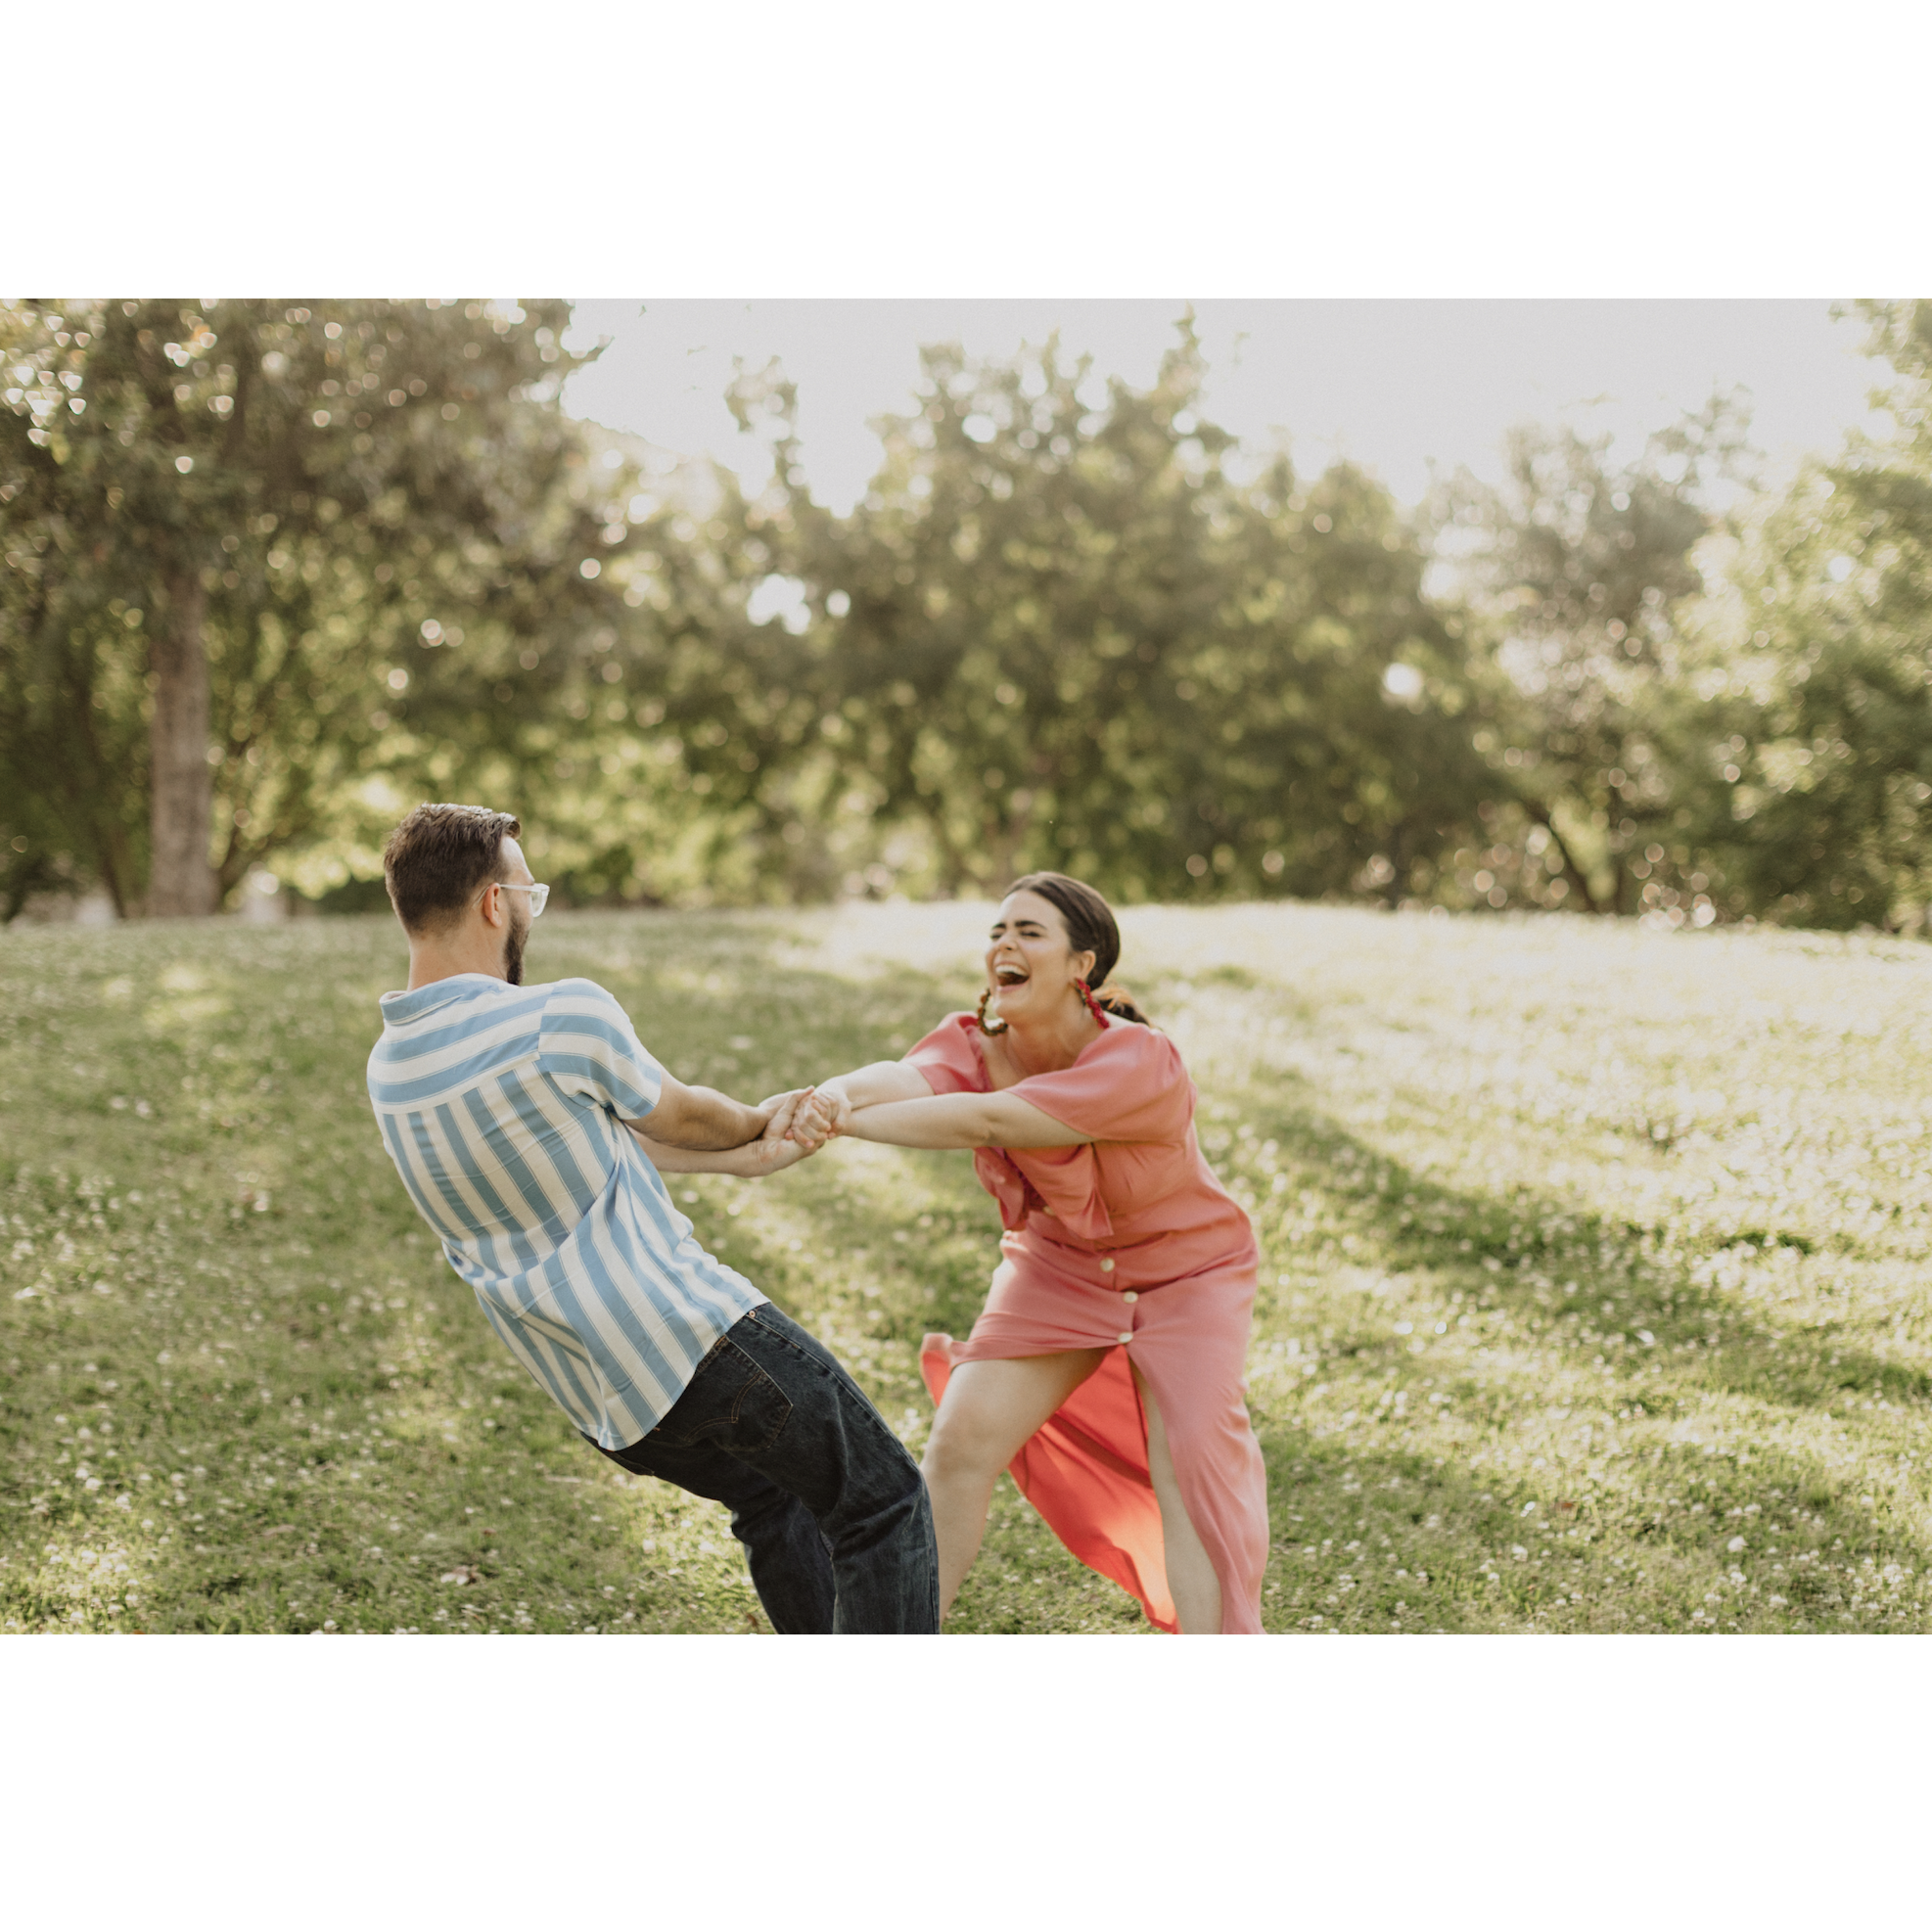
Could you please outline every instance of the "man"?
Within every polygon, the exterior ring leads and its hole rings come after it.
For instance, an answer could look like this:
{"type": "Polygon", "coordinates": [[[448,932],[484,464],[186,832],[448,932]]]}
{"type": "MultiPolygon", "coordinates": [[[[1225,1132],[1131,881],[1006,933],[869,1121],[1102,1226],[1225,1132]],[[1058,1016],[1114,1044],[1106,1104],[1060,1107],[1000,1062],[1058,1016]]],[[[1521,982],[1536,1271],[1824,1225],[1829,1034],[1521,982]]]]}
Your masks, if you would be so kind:
{"type": "Polygon", "coordinates": [[[585,979],[523,988],[524,943],[549,894],[527,869],[517,817],[468,805],[421,805],[393,831],[385,852],[386,885],[410,945],[408,990],[383,994],[384,1032],[368,1062],[369,1092],[390,1152],[410,1194],[498,1336],[588,1440],[620,1465],[728,1504],[760,1599],[777,1632],[932,1632],[938,1628],[937,1565],[929,1503],[915,1463],[837,1360],[744,1278],[701,1248],[659,1176],[664,1170],[772,1173],[820,1143],[814,1129],[786,1137],[802,1093],[775,1096],[755,1109],[674,1080],[643,1049],[625,1013],[608,991],[585,979]]]}

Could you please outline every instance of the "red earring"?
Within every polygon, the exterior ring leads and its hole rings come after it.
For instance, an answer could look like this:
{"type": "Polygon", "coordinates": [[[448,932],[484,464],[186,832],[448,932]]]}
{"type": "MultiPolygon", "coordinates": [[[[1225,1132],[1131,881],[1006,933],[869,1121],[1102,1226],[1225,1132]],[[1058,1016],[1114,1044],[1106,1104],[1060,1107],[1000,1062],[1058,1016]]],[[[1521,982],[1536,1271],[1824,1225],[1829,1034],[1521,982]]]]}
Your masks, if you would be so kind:
{"type": "Polygon", "coordinates": [[[1105,1029],[1107,1022],[1105,1015],[1088,985],[1082,978],[1074,983],[1077,990],[1094,1019],[1096,1024],[1105,1029]]]}
{"type": "Polygon", "coordinates": [[[989,1024],[987,1017],[987,1009],[992,990],[989,987],[982,994],[979,1001],[976,1016],[978,1027],[982,1034],[993,1036],[1009,1032],[1009,1023],[997,1018],[989,1024]]]}

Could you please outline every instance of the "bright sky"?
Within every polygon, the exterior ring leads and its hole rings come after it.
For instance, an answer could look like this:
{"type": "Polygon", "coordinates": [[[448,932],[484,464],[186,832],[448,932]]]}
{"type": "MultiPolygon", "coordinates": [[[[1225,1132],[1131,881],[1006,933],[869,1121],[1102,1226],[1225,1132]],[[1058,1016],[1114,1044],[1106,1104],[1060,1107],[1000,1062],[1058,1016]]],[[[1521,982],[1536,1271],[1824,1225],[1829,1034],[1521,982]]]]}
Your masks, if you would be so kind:
{"type": "MultiPolygon", "coordinates": [[[[1633,453],[1647,433],[1706,399],[1715,385],[1751,391],[1755,438],[1781,479],[1804,453],[1835,451],[1849,427],[1880,428],[1866,413],[1866,393],[1889,371],[1858,352],[1864,329],[1856,318],[1833,322],[1826,300],[1204,300],[1195,309],[1210,372],[1208,414],[1257,451],[1285,438],[1304,473],[1345,454],[1374,471],[1407,503],[1427,489],[1429,461],[1495,477],[1502,435],[1515,421],[1566,419],[1614,434],[1633,453]]],[[[1091,352],[1100,371],[1147,385],[1185,304],[1148,300],[634,300],[578,302],[572,345],[612,338],[602,360],[574,380],[566,399],[571,411],[686,455],[710,454],[759,486],[770,473],[762,447],[738,436],[721,399],[736,356],[756,365],[777,355],[799,388],[802,457],[816,496],[842,513],[861,494],[882,454],[868,419],[908,407],[920,343],[958,340],[973,356],[1003,357],[1058,329],[1066,350],[1091,352]]]]}

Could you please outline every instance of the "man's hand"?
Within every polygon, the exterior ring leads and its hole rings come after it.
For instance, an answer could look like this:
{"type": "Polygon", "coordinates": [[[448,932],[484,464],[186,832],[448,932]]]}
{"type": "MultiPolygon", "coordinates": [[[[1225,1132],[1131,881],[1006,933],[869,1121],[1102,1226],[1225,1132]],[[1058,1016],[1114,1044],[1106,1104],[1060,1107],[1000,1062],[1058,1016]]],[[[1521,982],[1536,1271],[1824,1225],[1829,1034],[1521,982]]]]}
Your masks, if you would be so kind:
{"type": "Polygon", "coordinates": [[[772,1096],[759,1105],[759,1113],[770,1112],[762,1133],[738,1151],[746,1160],[746,1177],[759,1177],[781,1172],[805,1159],[823,1145],[823,1136],[808,1143],[791,1131],[801,1110],[812,1100],[813,1089],[806,1087],[772,1096]]]}

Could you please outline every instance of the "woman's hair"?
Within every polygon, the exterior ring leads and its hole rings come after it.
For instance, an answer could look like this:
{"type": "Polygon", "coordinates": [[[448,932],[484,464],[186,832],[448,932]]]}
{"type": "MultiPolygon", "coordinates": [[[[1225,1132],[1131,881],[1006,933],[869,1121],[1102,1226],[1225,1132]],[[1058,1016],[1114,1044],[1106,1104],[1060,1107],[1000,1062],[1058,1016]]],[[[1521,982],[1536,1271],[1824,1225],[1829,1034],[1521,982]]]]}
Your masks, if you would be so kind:
{"type": "Polygon", "coordinates": [[[1151,1024],[1123,989],[1101,989],[1120,956],[1121,939],[1114,913],[1103,896],[1085,883],[1056,872],[1042,871],[1024,876],[1007,887],[1005,897],[1027,891],[1046,898],[1060,912],[1074,952],[1092,950],[1096,960],[1087,982],[1099,1005],[1119,1018],[1142,1025],[1151,1024]]]}

